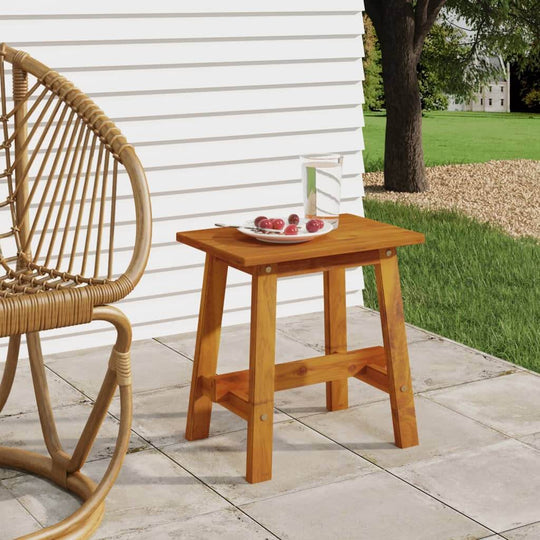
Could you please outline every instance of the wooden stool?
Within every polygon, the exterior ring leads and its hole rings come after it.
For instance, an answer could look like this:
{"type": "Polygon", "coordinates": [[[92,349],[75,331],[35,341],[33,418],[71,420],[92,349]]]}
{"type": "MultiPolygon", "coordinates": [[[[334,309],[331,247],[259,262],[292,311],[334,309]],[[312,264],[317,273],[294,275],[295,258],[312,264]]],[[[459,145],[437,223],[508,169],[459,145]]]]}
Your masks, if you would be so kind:
{"type": "Polygon", "coordinates": [[[324,236],[305,243],[289,245],[262,243],[241,233],[233,228],[211,229],[177,233],[177,240],[206,252],[206,260],[185,439],[194,440],[208,437],[213,402],[218,403],[246,420],[248,424],[247,457],[247,480],[252,483],[271,480],[274,392],[307,385],[326,382],[327,409],[331,411],[348,408],[348,377],[354,377],[389,393],[396,446],[403,448],[418,445],[418,439],[396,252],[396,247],[425,242],[422,234],[345,213],[340,218],[339,228],[324,236]],[[324,310],[326,355],[282,364],[275,365],[276,290],[278,277],[324,271],[324,310]],[[227,271],[230,266],[252,275],[252,290],[249,370],[216,375],[217,363],[227,271]],[[375,265],[384,347],[379,346],[347,351],[345,285],[345,267],[375,265]]]}

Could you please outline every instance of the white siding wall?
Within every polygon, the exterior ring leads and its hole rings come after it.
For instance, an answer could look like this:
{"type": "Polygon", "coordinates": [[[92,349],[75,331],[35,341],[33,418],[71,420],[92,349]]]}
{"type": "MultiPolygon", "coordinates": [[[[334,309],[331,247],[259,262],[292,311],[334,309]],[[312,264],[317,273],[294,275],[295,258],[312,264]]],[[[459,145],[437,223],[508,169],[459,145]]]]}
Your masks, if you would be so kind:
{"type": "MultiPolygon", "coordinates": [[[[203,266],[203,254],[175,242],[175,231],[212,226],[215,221],[239,222],[261,212],[272,215],[286,215],[301,208],[298,155],[321,152],[344,153],[344,210],[362,215],[362,55],[362,1],[282,0],[255,2],[244,0],[176,0],[115,2],[100,0],[89,2],[27,0],[2,4],[0,11],[0,41],[25,50],[69,78],[99,104],[135,146],[147,172],[153,202],[154,236],[148,271],[136,290],[120,306],[131,318],[136,339],[194,330],[196,326],[203,266]]],[[[322,280],[317,276],[280,280],[278,291],[278,316],[322,309],[322,280]]],[[[43,334],[46,353],[110,343],[114,335],[95,324],[43,334]]],[[[227,291],[225,324],[248,321],[250,300],[248,276],[232,270],[227,291]]],[[[349,303],[361,304],[362,272],[352,271],[348,280],[349,303]]],[[[123,237],[120,242],[127,247],[133,239],[123,237]]]]}

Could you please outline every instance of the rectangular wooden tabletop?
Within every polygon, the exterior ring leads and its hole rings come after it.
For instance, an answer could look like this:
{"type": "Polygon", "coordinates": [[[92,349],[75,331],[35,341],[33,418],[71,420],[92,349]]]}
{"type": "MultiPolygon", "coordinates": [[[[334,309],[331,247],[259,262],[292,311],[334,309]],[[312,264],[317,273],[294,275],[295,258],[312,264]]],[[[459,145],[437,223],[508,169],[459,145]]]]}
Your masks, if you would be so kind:
{"type": "Polygon", "coordinates": [[[217,228],[180,232],[176,236],[177,241],[204,251],[236,266],[246,267],[310,259],[318,257],[364,252],[422,243],[426,240],[423,234],[350,214],[341,214],[339,222],[339,227],[327,234],[307,242],[295,244],[273,244],[261,242],[240,232],[234,228],[217,228]]]}

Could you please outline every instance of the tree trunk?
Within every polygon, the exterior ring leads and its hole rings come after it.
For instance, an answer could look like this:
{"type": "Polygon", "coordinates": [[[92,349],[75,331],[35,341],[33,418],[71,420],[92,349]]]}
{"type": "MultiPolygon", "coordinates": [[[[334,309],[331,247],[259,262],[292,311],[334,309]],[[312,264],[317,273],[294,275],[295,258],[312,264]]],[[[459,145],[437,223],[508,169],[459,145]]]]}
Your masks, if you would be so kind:
{"type": "Polygon", "coordinates": [[[422,115],[417,74],[418,57],[414,49],[415,22],[409,2],[401,4],[401,9],[396,9],[395,5],[401,2],[394,2],[392,15],[384,17],[382,21],[372,17],[381,46],[387,121],[386,128],[384,170],[385,186],[387,190],[406,192],[420,192],[428,189],[424,166],[421,129],[422,115]]]}

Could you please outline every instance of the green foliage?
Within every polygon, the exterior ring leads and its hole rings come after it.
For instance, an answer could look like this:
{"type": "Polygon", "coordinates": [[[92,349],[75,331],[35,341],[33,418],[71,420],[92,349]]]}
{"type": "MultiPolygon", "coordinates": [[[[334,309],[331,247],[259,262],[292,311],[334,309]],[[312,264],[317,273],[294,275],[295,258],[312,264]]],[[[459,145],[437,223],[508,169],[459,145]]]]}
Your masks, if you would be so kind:
{"type": "Polygon", "coordinates": [[[521,0],[517,2],[513,0],[447,0],[442,16],[443,24],[465,29],[465,54],[461,50],[456,56],[459,60],[455,71],[456,81],[461,86],[455,94],[461,99],[469,97],[471,92],[479,89],[490,79],[498,75],[497,68],[489,63],[489,58],[499,54],[506,61],[518,62],[522,69],[540,66],[540,5],[538,0],[521,0]]]}
{"type": "Polygon", "coordinates": [[[517,57],[514,62],[513,68],[516,85],[523,104],[530,110],[534,112],[540,112],[540,53],[534,56],[530,55],[517,57]]]}
{"type": "MultiPolygon", "coordinates": [[[[522,98],[540,85],[538,70],[540,66],[540,5],[537,0],[524,0],[518,3],[507,0],[482,0],[473,2],[469,0],[448,0],[443,11],[425,39],[417,71],[423,110],[445,110],[448,104],[447,94],[452,95],[458,101],[468,101],[486,82],[505,76],[489,59],[499,55],[520,65],[522,84],[522,98]]],[[[366,106],[371,110],[382,108],[384,101],[380,46],[370,20],[365,16],[366,38],[366,57],[364,61],[366,106]]],[[[536,111],[536,92],[528,98],[530,109],[536,111]]]]}
{"type": "Polygon", "coordinates": [[[540,112],[540,89],[533,89],[526,94],[524,98],[524,102],[532,111],[540,112]]]}
{"type": "Polygon", "coordinates": [[[441,84],[441,80],[437,78],[437,75],[435,71],[431,71],[424,64],[419,64],[418,69],[418,80],[422,110],[428,111],[437,110],[446,110],[448,106],[448,98],[445,92],[444,86],[441,84]]]}
{"type": "Polygon", "coordinates": [[[365,102],[365,107],[371,110],[376,110],[384,107],[384,96],[380,45],[371,21],[367,15],[364,15],[364,43],[365,55],[363,61],[363,65],[365,78],[363,87],[365,102]]]}
{"type": "Polygon", "coordinates": [[[537,57],[540,47],[540,8],[538,0],[446,0],[446,20],[460,20],[469,30],[470,39],[469,43],[474,57],[485,56],[495,53],[501,54],[507,61],[518,55],[532,59],[537,57]]]}
{"type": "Polygon", "coordinates": [[[470,46],[466,44],[466,37],[465,32],[446,22],[434,24],[425,41],[417,71],[418,75],[422,105],[423,110],[445,110],[448,105],[447,95],[451,94],[462,100],[468,100],[477,89],[478,78],[468,76],[470,57],[470,46]]]}
{"type": "MultiPolygon", "coordinates": [[[[402,248],[398,252],[406,321],[410,323],[488,353],[540,372],[540,347],[537,324],[540,319],[540,281],[538,270],[540,263],[540,245],[532,239],[514,239],[495,228],[477,222],[460,214],[444,211],[434,212],[388,202],[384,203],[367,199],[365,203],[366,216],[424,233],[427,244],[402,248]]],[[[366,286],[365,297],[366,305],[376,308],[377,304],[372,267],[365,267],[366,286]]]]}
{"type": "MultiPolygon", "coordinates": [[[[452,163],[471,163],[502,159],[531,159],[540,160],[540,115],[513,113],[495,113],[449,112],[428,112],[422,119],[423,142],[425,159],[428,166],[452,163]]],[[[383,162],[386,119],[384,113],[366,113],[365,117],[364,138],[366,146],[364,154],[366,171],[382,170],[383,162]]]]}

